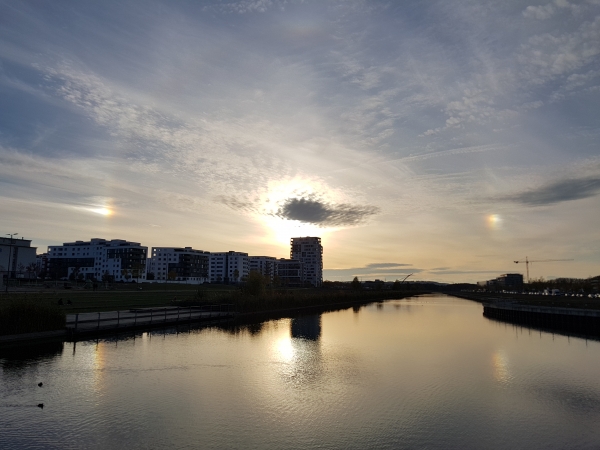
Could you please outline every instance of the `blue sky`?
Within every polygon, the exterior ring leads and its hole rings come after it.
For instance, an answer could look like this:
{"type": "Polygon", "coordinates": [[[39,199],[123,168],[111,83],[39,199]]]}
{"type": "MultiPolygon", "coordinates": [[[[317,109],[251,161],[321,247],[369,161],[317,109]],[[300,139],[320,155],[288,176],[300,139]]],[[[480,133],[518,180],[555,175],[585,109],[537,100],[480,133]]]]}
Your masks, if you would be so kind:
{"type": "Polygon", "coordinates": [[[43,251],[46,246],[90,237],[122,238],[153,246],[188,246],[211,251],[238,250],[255,255],[288,256],[290,237],[316,235],[324,238],[326,279],[376,278],[395,279],[413,272],[416,280],[477,281],[525,268],[512,263],[517,259],[574,259],[568,262],[533,264],[531,277],[600,275],[600,1],[434,1],[211,1],[106,1],[0,2],[0,229],[31,239],[43,251]]]}

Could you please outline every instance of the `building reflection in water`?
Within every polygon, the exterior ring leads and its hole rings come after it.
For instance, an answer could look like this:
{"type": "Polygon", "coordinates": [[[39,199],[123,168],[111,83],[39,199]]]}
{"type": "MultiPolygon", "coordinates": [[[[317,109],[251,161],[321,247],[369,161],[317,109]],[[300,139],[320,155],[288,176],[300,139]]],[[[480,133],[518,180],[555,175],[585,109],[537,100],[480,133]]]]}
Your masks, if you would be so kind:
{"type": "Polygon", "coordinates": [[[299,338],[316,341],[319,340],[321,333],[321,315],[312,315],[308,316],[302,316],[291,319],[291,338],[299,338]]]}
{"type": "Polygon", "coordinates": [[[321,315],[316,315],[296,317],[290,320],[290,335],[278,341],[276,347],[279,361],[283,363],[280,367],[279,373],[282,380],[287,384],[300,389],[310,386],[314,386],[324,376],[324,367],[320,341],[321,335],[321,315]]]}

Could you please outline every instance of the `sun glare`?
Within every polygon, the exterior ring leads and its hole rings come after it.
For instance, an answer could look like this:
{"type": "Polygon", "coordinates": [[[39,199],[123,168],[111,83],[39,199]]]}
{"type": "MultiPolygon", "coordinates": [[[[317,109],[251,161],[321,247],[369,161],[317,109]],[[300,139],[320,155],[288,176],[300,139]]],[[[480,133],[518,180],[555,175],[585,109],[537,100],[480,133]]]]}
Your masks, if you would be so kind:
{"type": "Polygon", "coordinates": [[[491,214],[487,216],[487,222],[488,228],[492,229],[493,230],[500,228],[502,224],[502,218],[497,214],[491,214]]]}
{"type": "Polygon", "coordinates": [[[113,212],[111,209],[104,207],[100,208],[90,208],[89,211],[91,212],[105,216],[110,216],[114,213],[113,212]]]}
{"type": "Polygon", "coordinates": [[[261,200],[264,210],[259,217],[267,229],[271,231],[271,239],[283,245],[289,245],[290,237],[307,236],[322,236],[328,233],[324,228],[314,224],[283,218],[278,215],[281,207],[289,200],[295,198],[306,198],[316,196],[320,197],[324,191],[331,195],[331,189],[318,180],[300,178],[300,177],[277,182],[271,184],[267,192],[262,196],[261,200]]]}

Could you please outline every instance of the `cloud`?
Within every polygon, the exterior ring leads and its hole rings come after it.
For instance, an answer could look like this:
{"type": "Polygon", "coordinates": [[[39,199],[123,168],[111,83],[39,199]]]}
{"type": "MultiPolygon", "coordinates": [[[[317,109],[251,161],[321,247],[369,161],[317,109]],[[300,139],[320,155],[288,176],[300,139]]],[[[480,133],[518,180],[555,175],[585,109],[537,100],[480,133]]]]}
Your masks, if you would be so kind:
{"type": "Polygon", "coordinates": [[[545,4],[547,5],[533,6],[528,6],[522,13],[524,17],[528,18],[532,18],[540,20],[545,20],[550,18],[555,12],[555,7],[551,4],[545,4]]]}
{"type": "Polygon", "coordinates": [[[391,268],[394,267],[408,266],[411,266],[411,264],[391,263],[375,263],[371,264],[369,264],[365,267],[368,269],[391,268]]]}
{"type": "Polygon", "coordinates": [[[385,278],[388,279],[402,279],[409,275],[424,272],[425,270],[412,267],[410,264],[383,263],[377,263],[373,264],[369,264],[364,267],[360,267],[344,269],[325,269],[324,274],[327,279],[338,280],[350,280],[356,277],[367,279],[385,278]],[[390,264],[398,268],[387,268],[388,264],[390,264]],[[409,267],[400,267],[402,266],[411,266],[409,267]]]}
{"type": "Polygon", "coordinates": [[[251,202],[240,200],[232,196],[219,195],[215,197],[216,201],[236,211],[249,212],[255,211],[256,209],[253,203],[251,202]]]}
{"type": "Polygon", "coordinates": [[[506,197],[503,199],[531,206],[539,206],[553,204],[567,201],[576,200],[592,197],[600,193],[600,176],[593,176],[584,178],[561,180],[536,189],[527,191],[511,196],[506,197]]]}
{"type": "Polygon", "coordinates": [[[289,198],[284,203],[277,211],[275,215],[285,219],[298,221],[323,226],[339,226],[356,225],[365,221],[368,217],[378,213],[380,209],[374,206],[359,206],[347,204],[340,204],[328,203],[317,199],[309,198],[289,198]]]}

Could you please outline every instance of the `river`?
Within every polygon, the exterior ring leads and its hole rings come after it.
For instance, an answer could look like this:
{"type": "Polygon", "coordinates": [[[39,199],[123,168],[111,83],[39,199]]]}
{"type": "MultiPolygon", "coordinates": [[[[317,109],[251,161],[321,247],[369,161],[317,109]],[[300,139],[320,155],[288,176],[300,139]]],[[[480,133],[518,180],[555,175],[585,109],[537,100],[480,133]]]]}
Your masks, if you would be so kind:
{"type": "Polygon", "coordinates": [[[0,449],[172,449],[221,448],[244,449],[369,449],[600,449],[600,341],[559,335],[498,322],[483,317],[481,304],[446,296],[432,295],[380,303],[316,315],[275,320],[244,327],[157,330],[124,337],[72,343],[53,343],[29,349],[0,350],[0,449]]]}

